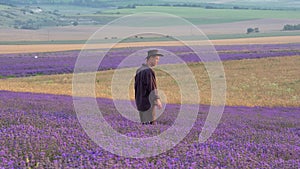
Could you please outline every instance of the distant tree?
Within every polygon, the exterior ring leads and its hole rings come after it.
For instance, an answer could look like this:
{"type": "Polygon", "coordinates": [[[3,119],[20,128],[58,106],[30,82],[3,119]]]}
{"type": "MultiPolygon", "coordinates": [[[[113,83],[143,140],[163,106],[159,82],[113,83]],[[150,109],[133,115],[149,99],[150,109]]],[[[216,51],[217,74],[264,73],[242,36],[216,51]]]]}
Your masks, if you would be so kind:
{"type": "Polygon", "coordinates": [[[168,3],[164,3],[164,4],[159,5],[161,6],[172,6],[172,5],[168,3]]]}
{"type": "Polygon", "coordinates": [[[287,24],[286,26],[285,24],[283,29],[284,31],[289,30],[300,30],[300,24],[295,25],[291,25],[287,24]]]}
{"type": "Polygon", "coordinates": [[[126,6],[118,6],[117,9],[123,9],[127,8],[131,9],[132,7],[132,9],[136,8],[136,5],[135,4],[131,5],[130,4],[126,6]]]}
{"type": "Polygon", "coordinates": [[[219,9],[216,7],[211,5],[207,5],[206,7],[205,5],[205,9],[219,9]]]}
{"type": "Polygon", "coordinates": [[[247,34],[254,32],[254,29],[252,28],[247,28],[247,34]]]}
{"type": "Polygon", "coordinates": [[[257,27],[255,28],[247,28],[247,34],[252,33],[258,33],[259,32],[259,28],[257,27]]]}
{"type": "Polygon", "coordinates": [[[234,6],[233,9],[250,9],[246,7],[234,6]]]}
{"type": "Polygon", "coordinates": [[[292,25],[287,24],[286,26],[285,24],[283,30],[292,30],[292,25]]]}
{"type": "Polygon", "coordinates": [[[15,20],[14,23],[14,27],[15,29],[19,29],[21,26],[23,22],[20,20],[15,20]]]}
{"type": "Polygon", "coordinates": [[[72,24],[73,26],[77,26],[79,23],[76,21],[75,20],[72,24]]]}
{"type": "Polygon", "coordinates": [[[22,22],[15,21],[15,26],[13,27],[21,29],[26,29],[35,30],[40,28],[40,25],[36,22],[31,19],[28,20],[24,22],[20,21],[22,22]],[[18,24],[20,25],[17,25],[18,24]]]}

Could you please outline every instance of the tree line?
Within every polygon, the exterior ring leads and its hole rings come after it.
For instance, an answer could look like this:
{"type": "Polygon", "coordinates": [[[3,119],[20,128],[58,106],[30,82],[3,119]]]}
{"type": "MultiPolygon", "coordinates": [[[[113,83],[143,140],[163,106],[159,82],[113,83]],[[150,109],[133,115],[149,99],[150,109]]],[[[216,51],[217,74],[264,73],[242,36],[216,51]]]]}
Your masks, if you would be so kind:
{"type": "Polygon", "coordinates": [[[11,6],[20,5],[73,5],[77,6],[100,7],[115,7],[120,9],[125,8],[134,8],[137,6],[165,6],[188,7],[197,7],[209,9],[242,9],[249,10],[247,9],[264,10],[282,10],[278,8],[267,8],[241,5],[221,4],[212,3],[196,2],[179,2],[177,1],[161,2],[157,0],[153,1],[139,0],[141,1],[133,0],[122,0],[124,1],[119,0],[115,1],[103,0],[22,0],[24,1],[16,0],[0,0],[0,4],[11,5],[11,6]]]}
{"type": "Polygon", "coordinates": [[[286,26],[285,24],[283,30],[287,31],[290,30],[300,30],[300,24],[294,25],[287,24],[286,26]]]}

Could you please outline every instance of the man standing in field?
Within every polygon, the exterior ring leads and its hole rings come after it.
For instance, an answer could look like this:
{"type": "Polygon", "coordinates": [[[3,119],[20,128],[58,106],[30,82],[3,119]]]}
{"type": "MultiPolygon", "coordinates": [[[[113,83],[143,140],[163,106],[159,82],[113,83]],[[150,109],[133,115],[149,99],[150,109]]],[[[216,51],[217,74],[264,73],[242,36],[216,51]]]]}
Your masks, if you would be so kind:
{"type": "Polygon", "coordinates": [[[157,90],[156,78],[155,73],[152,68],[158,64],[160,56],[164,56],[163,55],[158,53],[158,50],[150,50],[148,51],[148,55],[146,58],[146,63],[142,64],[142,65],[136,72],[134,88],[135,88],[135,99],[140,118],[142,124],[155,124],[155,106],[157,106],[161,110],[162,106],[157,90]]]}

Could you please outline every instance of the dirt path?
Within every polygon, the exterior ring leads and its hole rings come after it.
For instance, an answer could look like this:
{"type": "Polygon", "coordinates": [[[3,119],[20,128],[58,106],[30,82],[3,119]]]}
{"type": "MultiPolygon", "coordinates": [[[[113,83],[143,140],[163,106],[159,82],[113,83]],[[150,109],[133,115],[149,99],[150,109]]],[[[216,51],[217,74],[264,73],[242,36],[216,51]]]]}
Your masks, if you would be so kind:
{"type": "MultiPolygon", "coordinates": [[[[15,53],[25,53],[46,52],[64,51],[73,50],[79,50],[83,48],[85,44],[42,44],[40,45],[0,45],[0,54],[15,53]]],[[[278,37],[267,37],[249,38],[233,39],[213,40],[210,42],[214,45],[226,45],[249,44],[269,44],[292,43],[300,43],[300,36],[280,36],[278,37]]],[[[126,47],[138,47],[161,46],[178,46],[183,44],[177,41],[166,41],[164,42],[145,42],[125,43],[121,43],[115,46],[119,48],[126,47]]],[[[113,44],[107,43],[99,44],[89,45],[89,48],[98,49],[106,48],[110,48],[113,44]]],[[[199,44],[199,41],[192,41],[191,43],[199,44]]]]}

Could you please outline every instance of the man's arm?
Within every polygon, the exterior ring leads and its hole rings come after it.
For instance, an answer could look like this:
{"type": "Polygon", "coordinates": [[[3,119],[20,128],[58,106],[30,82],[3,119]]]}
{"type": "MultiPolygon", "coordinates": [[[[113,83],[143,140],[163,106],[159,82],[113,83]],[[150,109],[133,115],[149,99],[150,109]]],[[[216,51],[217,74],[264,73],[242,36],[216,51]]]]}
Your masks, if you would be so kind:
{"type": "Polygon", "coordinates": [[[157,99],[156,99],[154,103],[155,103],[155,105],[159,108],[157,109],[162,109],[162,104],[159,98],[157,99]]]}
{"type": "Polygon", "coordinates": [[[151,71],[150,76],[150,86],[151,90],[150,88],[151,93],[155,96],[151,96],[153,97],[154,106],[155,105],[160,109],[162,109],[162,104],[159,96],[158,93],[156,81],[156,77],[154,71],[151,70],[150,73],[151,71]]]}

